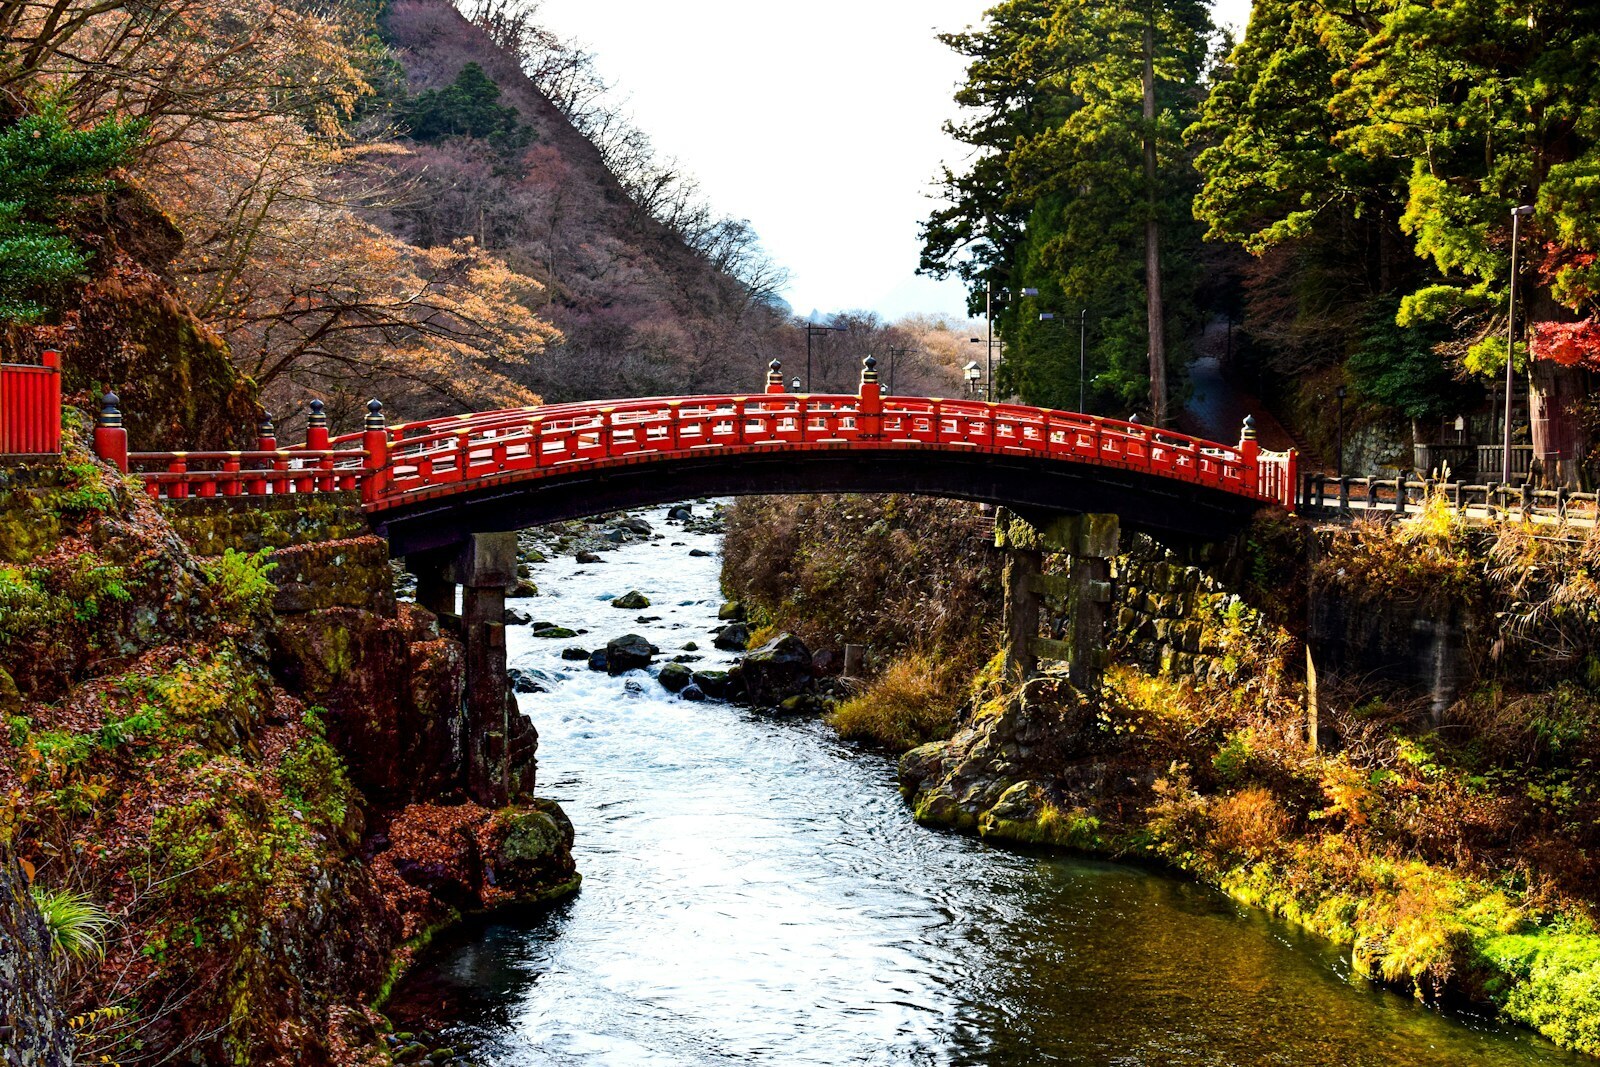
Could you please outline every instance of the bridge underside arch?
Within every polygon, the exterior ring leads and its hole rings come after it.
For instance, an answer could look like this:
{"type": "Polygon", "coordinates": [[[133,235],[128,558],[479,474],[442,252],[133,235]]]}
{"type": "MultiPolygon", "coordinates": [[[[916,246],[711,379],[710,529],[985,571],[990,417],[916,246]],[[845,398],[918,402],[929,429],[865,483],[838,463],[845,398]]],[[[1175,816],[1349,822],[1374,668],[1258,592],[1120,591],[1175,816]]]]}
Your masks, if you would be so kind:
{"type": "Polygon", "coordinates": [[[967,452],[851,449],[834,451],[727,453],[649,460],[601,469],[548,470],[487,480],[484,485],[389,507],[371,516],[375,530],[389,539],[393,555],[403,556],[453,547],[476,533],[503,532],[626,509],[703,497],[843,493],[904,493],[981,502],[1006,507],[1030,519],[1082,513],[1116,513],[1124,527],[1145,532],[1167,542],[1215,541],[1236,533],[1262,503],[1214,488],[1141,472],[1095,465],[967,452]]]}

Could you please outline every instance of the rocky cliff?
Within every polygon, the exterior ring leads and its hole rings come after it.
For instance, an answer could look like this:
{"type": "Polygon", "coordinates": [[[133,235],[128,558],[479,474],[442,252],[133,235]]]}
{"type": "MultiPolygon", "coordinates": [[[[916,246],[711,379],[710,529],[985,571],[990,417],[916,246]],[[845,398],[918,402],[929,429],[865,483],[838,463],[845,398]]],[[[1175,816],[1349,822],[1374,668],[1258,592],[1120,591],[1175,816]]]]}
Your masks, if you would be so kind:
{"type": "Polygon", "coordinates": [[[429,613],[395,603],[384,546],[365,535],[358,511],[335,499],[310,508],[194,509],[174,517],[90,458],[74,434],[62,463],[6,469],[0,477],[0,821],[11,850],[33,864],[40,885],[85,894],[114,920],[104,966],[76,966],[67,1010],[124,1009],[80,1034],[80,1055],[120,1057],[133,1048],[212,1063],[291,1064],[386,1061],[368,1004],[406,954],[406,942],[469,910],[548,898],[576,887],[569,823],[550,803],[491,811],[464,804],[450,755],[461,712],[461,650],[429,613]]]}

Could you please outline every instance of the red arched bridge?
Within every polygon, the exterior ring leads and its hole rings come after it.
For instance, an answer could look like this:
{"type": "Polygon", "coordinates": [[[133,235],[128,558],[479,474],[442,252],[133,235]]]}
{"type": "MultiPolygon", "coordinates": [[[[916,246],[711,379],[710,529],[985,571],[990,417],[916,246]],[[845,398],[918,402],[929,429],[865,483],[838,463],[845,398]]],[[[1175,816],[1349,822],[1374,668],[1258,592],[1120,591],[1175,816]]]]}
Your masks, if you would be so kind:
{"type": "Polygon", "coordinates": [[[115,396],[107,394],[95,434],[97,453],[141,478],[153,498],[250,497],[356,491],[375,529],[390,539],[395,556],[443,548],[480,532],[503,531],[623,508],[704,496],[836,492],[906,492],[982,501],[1035,513],[1115,512],[1130,527],[1191,538],[1225,536],[1264,503],[1293,506],[1296,454],[1260,451],[1248,421],[1239,445],[1214,443],[1133,422],[1018,405],[881,395],[873,358],[867,357],[857,395],[787,394],[775,361],[764,394],[636,399],[527,407],[388,426],[380,402],[372,400],[362,432],[332,436],[320,402],[313,402],[306,443],[280,448],[267,421],[253,451],[129,453],[115,396]]]}

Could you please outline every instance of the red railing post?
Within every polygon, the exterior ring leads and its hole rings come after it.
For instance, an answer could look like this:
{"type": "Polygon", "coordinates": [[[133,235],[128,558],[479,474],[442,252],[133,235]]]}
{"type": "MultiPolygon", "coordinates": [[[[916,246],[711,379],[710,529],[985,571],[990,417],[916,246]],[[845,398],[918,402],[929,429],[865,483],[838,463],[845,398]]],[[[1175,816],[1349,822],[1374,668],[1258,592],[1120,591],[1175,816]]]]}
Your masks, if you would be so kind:
{"type": "Polygon", "coordinates": [[[127,436],[119,406],[119,398],[113,392],[107,392],[101,399],[101,410],[97,418],[93,439],[95,453],[101,459],[114,465],[124,474],[129,470],[127,436]]]}
{"type": "Polygon", "coordinates": [[[1259,463],[1259,446],[1257,440],[1253,415],[1246,415],[1243,424],[1238,448],[1241,456],[1241,475],[1247,491],[1257,496],[1261,495],[1260,489],[1261,481],[1259,463]]]}
{"type": "Polygon", "coordinates": [[[61,380],[60,375],[61,359],[59,351],[48,349],[41,352],[41,363],[50,380],[46,386],[43,416],[41,428],[43,435],[40,451],[46,453],[58,453],[61,448],[60,432],[61,422],[61,380]]]}
{"type": "Polygon", "coordinates": [[[782,376],[781,360],[773,359],[769,365],[765,393],[770,394],[781,394],[786,392],[782,376]]]}
{"type": "Polygon", "coordinates": [[[171,483],[167,494],[169,499],[186,499],[188,495],[187,471],[188,473],[187,454],[182,452],[172,453],[173,457],[168,466],[168,472],[180,476],[171,483]]]}
{"type": "Polygon", "coordinates": [[[306,449],[312,451],[324,451],[330,447],[330,436],[328,420],[325,411],[325,403],[319,399],[313,399],[309,405],[309,411],[306,444],[306,449]]]}
{"type": "Polygon", "coordinates": [[[223,464],[222,470],[227,477],[222,484],[222,492],[224,496],[231,497],[240,495],[241,485],[238,475],[241,469],[241,462],[240,455],[237,451],[229,453],[223,464]]]}
{"type": "Polygon", "coordinates": [[[361,496],[363,504],[375,504],[386,494],[389,477],[389,439],[382,403],[374,398],[367,406],[368,412],[364,423],[363,444],[366,451],[364,474],[361,483],[361,496]]]}
{"type": "Polygon", "coordinates": [[[860,403],[858,439],[879,440],[882,436],[883,409],[880,384],[876,370],[877,362],[875,356],[869,354],[864,358],[858,394],[860,403]]]}
{"type": "Polygon", "coordinates": [[[1285,465],[1286,473],[1285,484],[1282,503],[1291,514],[1296,513],[1297,509],[1296,495],[1298,490],[1298,455],[1296,450],[1292,448],[1287,451],[1285,465]]]}
{"type": "MultiPolygon", "coordinates": [[[[255,447],[257,452],[268,453],[277,451],[276,433],[271,413],[264,411],[258,427],[255,447]]],[[[264,495],[268,493],[269,481],[264,477],[257,477],[249,483],[249,492],[253,495],[264,495]]]]}

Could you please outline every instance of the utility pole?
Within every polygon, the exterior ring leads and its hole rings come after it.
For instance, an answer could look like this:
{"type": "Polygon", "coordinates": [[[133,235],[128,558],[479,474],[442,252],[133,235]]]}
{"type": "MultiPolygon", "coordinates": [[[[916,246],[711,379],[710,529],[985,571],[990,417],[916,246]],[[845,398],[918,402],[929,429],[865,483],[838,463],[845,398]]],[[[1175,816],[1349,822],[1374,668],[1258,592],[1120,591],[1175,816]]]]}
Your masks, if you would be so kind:
{"type": "Polygon", "coordinates": [[[1513,226],[1509,294],[1508,325],[1503,442],[1503,468],[1502,485],[1509,485],[1512,466],[1511,433],[1512,400],[1514,387],[1514,347],[1517,279],[1517,260],[1520,235],[1520,219],[1533,214],[1535,208],[1529,204],[1512,208],[1511,214],[1513,226]]]}
{"type": "Polygon", "coordinates": [[[1078,409],[1080,413],[1086,413],[1086,389],[1085,385],[1086,363],[1086,326],[1087,308],[1080,309],[1080,361],[1079,372],[1080,400],[1078,409]]]}
{"type": "Polygon", "coordinates": [[[1155,22],[1154,0],[1146,0],[1149,5],[1144,32],[1143,78],[1144,166],[1147,190],[1146,248],[1147,304],[1152,411],[1154,425],[1159,428],[1167,425],[1167,394],[1163,307],[1157,210],[1157,155],[1155,137],[1155,76],[1154,72],[1155,22]]]}
{"type": "Polygon", "coordinates": [[[804,324],[807,343],[807,357],[805,387],[807,393],[812,393],[812,372],[813,352],[812,345],[815,335],[831,332],[849,332],[846,327],[820,325],[808,322],[804,324]]]}

